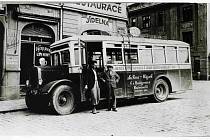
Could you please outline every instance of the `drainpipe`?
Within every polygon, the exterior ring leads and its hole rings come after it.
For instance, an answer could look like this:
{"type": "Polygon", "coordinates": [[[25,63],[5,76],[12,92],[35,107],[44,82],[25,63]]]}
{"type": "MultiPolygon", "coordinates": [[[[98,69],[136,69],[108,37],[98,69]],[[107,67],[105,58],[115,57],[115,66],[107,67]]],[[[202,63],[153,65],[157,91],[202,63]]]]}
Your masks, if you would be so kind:
{"type": "Polygon", "coordinates": [[[60,40],[63,39],[63,3],[59,3],[61,4],[60,15],[60,40]]]}
{"type": "Polygon", "coordinates": [[[210,16],[210,13],[209,15],[210,10],[210,6],[209,8],[210,4],[208,2],[207,4],[207,14],[206,12],[207,16],[207,38],[206,36],[207,42],[207,59],[206,64],[207,62],[206,66],[207,64],[207,82],[209,80],[209,76],[208,78],[209,72],[209,46],[210,48],[209,44],[210,46],[208,38],[210,34],[209,35],[210,30],[210,26],[209,28],[210,22],[209,23],[210,18],[209,20],[210,16]]]}

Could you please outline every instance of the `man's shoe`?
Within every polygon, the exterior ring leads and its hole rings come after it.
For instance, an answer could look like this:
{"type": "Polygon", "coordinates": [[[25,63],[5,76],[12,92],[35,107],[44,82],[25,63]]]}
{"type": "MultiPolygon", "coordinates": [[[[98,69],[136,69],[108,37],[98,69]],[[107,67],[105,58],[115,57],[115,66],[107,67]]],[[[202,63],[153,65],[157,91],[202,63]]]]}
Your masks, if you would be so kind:
{"type": "Polygon", "coordinates": [[[107,111],[111,111],[110,107],[109,109],[105,110],[107,111]]]}
{"type": "Polygon", "coordinates": [[[92,110],[93,115],[94,114],[98,113],[97,112],[95,108],[92,110]]]}
{"type": "Polygon", "coordinates": [[[113,108],[112,111],[117,112],[117,109],[115,108],[113,108]]]}

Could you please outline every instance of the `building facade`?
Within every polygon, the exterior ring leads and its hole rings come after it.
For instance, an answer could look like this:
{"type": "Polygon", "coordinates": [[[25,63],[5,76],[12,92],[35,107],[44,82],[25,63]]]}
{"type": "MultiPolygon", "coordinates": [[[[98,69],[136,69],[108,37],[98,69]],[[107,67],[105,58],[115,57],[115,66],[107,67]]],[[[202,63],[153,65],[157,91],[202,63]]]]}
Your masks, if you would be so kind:
{"type": "Polygon", "coordinates": [[[50,52],[49,45],[60,39],[76,35],[83,35],[87,34],[92,35],[96,34],[99,35],[110,35],[117,36],[121,33],[127,32],[126,24],[127,22],[126,5],[121,3],[46,3],[40,4],[8,4],[0,5],[0,31],[2,36],[0,38],[0,73],[1,77],[0,88],[0,100],[15,99],[19,98],[27,77],[26,72],[32,65],[39,66],[38,61],[40,57],[45,57],[49,66],[50,64],[50,52]]]}
{"type": "Polygon", "coordinates": [[[191,47],[191,56],[193,79],[209,79],[209,59],[207,43],[207,3],[136,3],[129,6],[128,7],[129,25],[130,27],[134,26],[140,28],[142,37],[157,38],[165,39],[180,40],[189,43],[191,47]]]}

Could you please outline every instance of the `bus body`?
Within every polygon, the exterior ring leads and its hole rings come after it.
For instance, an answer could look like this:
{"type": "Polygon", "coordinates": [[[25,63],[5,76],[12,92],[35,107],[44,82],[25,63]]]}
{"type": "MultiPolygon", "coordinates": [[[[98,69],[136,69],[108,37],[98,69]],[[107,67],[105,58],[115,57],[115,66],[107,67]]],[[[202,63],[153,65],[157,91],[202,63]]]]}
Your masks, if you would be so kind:
{"type": "MultiPolygon", "coordinates": [[[[112,65],[114,69],[120,76],[120,80],[115,91],[117,98],[131,98],[145,96],[150,97],[156,101],[159,102],[165,101],[170,93],[190,89],[192,88],[192,80],[190,54],[190,48],[188,44],[180,41],[139,38],[121,36],[121,37],[89,35],[82,36],[71,37],[55,42],[50,46],[51,52],[51,66],[41,67],[35,67],[30,71],[29,78],[27,85],[28,88],[26,96],[26,103],[29,109],[37,109],[37,103],[41,108],[44,106],[51,106],[57,114],[69,114],[74,110],[75,105],[88,100],[87,94],[84,90],[83,78],[88,65],[89,60],[97,60],[97,73],[100,75],[105,69],[107,65],[112,65]],[[41,77],[41,81],[38,77],[41,77]]],[[[103,81],[99,81],[101,92],[101,99],[106,98],[106,92],[103,81]]]]}

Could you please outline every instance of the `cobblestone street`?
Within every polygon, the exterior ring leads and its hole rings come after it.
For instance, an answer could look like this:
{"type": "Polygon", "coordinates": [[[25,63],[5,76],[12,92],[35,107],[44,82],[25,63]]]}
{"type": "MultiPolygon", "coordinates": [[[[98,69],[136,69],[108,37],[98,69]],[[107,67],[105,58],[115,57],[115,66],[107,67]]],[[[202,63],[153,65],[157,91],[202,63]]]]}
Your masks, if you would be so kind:
{"type": "Polygon", "coordinates": [[[133,105],[123,103],[120,103],[120,107],[118,108],[118,112],[109,112],[105,111],[105,108],[99,109],[100,113],[94,115],[90,113],[90,110],[86,110],[69,115],[61,116],[49,114],[44,114],[32,113],[27,110],[5,113],[0,113],[0,135],[62,135],[75,136],[73,135],[82,136],[90,136],[94,135],[101,136],[112,136],[110,135],[119,136],[210,136],[210,91],[209,93],[210,86],[210,82],[202,81],[193,81],[193,89],[183,93],[170,95],[168,101],[161,103],[148,103],[148,101],[144,99],[139,100],[138,103],[133,103],[133,105]]]}

